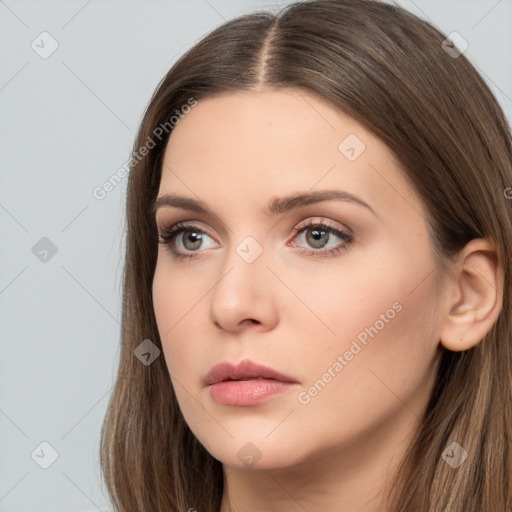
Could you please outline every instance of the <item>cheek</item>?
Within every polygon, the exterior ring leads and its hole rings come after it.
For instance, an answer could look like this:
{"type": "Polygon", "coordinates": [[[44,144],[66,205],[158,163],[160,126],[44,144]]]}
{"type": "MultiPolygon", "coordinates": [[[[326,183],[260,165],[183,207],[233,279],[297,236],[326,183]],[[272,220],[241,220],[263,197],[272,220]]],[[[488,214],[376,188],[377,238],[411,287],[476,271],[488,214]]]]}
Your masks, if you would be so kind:
{"type": "Polygon", "coordinates": [[[399,335],[404,326],[417,319],[414,313],[410,319],[406,311],[419,306],[420,311],[425,309],[422,304],[414,304],[414,298],[418,295],[410,292],[427,276],[424,269],[429,267],[428,252],[419,255],[411,266],[411,254],[403,250],[399,251],[387,243],[375,244],[371,247],[355,250],[330,262],[322,262],[315,266],[310,262],[283,266],[277,269],[280,281],[287,285],[273,295],[283,325],[295,331],[301,342],[294,344],[294,350],[301,354],[303,361],[320,360],[324,365],[333,353],[342,354],[349,349],[352,341],[356,339],[363,343],[395,333],[397,341],[405,339],[405,333],[399,335]],[[379,253],[378,262],[373,256],[379,253]],[[399,332],[393,332],[396,327],[399,332]]]}
{"type": "Polygon", "coordinates": [[[166,265],[165,261],[156,265],[152,288],[154,312],[166,362],[171,376],[175,376],[179,379],[180,370],[192,362],[194,353],[198,354],[192,341],[199,338],[193,334],[193,330],[197,323],[197,311],[200,307],[201,296],[205,293],[193,285],[183,272],[169,272],[170,265],[166,265]]]}
{"type": "Polygon", "coordinates": [[[436,326],[433,321],[436,301],[432,278],[425,279],[421,272],[409,266],[397,266],[395,272],[389,271],[378,280],[369,271],[363,279],[352,277],[344,279],[345,288],[342,293],[332,286],[325,292],[323,318],[336,334],[322,333],[321,342],[310,343],[314,335],[312,331],[304,336],[304,351],[301,355],[303,362],[307,361],[307,378],[304,383],[306,393],[301,396],[305,411],[314,416],[320,415],[326,422],[336,426],[330,431],[334,440],[338,434],[336,430],[341,423],[346,431],[354,433],[380,423],[393,414],[403,412],[413,421],[420,417],[430,394],[437,367],[438,344],[436,340],[436,326]]]}

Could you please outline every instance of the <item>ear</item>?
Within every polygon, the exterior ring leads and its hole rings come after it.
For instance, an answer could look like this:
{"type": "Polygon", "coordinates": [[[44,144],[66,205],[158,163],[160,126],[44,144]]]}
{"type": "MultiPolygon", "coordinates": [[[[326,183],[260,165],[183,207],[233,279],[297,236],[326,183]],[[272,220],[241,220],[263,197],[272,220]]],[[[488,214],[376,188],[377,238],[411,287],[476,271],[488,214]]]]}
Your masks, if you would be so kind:
{"type": "Polygon", "coordinates": [[[441,344],[447,349],[453,351],[463,351],[471,348],[480,342],[496,321],[502,308],[503,288],[503,268],[494,244],[486,239],[478,238],[470,241],[461,251],[457,260],[453,265],[451,272],[453,279],[448,286],[448,309],[441,328],[440,337],[441,344]]]}

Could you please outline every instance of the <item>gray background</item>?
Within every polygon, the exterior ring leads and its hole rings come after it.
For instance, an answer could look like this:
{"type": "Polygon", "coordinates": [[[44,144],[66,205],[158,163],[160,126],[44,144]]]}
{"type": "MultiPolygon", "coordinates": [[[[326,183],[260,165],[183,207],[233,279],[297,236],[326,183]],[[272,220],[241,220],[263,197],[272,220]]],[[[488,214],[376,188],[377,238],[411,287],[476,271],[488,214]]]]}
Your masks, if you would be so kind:
{"type": "MultiPolygon", "coordinates": [[[[127,1],[28,1],[0,0],[1,66],[0,70],[1,148],[0,201],[0,341],[0,512],[59,512],[108,510],[108,501],[101,487],[98,460],[99,431],[112,385],[118,353],[124,219],[125,179],[101,201],[92,196],[94,188],[102,185],[128,159],[141,115],[156,85],[178,56],[223,21],[260,7],[275,8],[290,2],[267,3],[253,0],[127,1]],[[46,30],[58,44],[56,51],[45,59],[31,47],[33,40],[39,52],[49,52],[53,40],[40,34],[46,30]],[[48,442],[59,455],[47,470],[39,466],[52,461],[52,452],[40,442],[48,442]],[[56,249],[53,255],[48,238],[56,249]]],[[[512,116],[512,1],[419,1],[403,0],[400,4],[422,17],[429,19],[446,34],[458,31],[470,45],[465,52],[491,86],[510,120],[512,116]]]]}

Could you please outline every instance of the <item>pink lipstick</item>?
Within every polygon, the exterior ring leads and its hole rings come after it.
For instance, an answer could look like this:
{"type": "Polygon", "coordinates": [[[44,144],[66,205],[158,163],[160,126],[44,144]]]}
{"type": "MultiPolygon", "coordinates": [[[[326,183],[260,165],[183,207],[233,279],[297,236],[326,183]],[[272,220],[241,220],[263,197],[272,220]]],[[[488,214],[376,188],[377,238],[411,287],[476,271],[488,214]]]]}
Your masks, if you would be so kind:
{"type": "Polygon", "coordinates": [[[222,404],[240,406],[251,406],[264,402],[271,398],[282,394],[294,388],[299,384],[297,380],[266,366],[259,365],[249,360],[244,360],[236,365],[226,362],[214,366],[204,379],[204,384],[209,387],[210,394],[214,400],[222,404]]]}

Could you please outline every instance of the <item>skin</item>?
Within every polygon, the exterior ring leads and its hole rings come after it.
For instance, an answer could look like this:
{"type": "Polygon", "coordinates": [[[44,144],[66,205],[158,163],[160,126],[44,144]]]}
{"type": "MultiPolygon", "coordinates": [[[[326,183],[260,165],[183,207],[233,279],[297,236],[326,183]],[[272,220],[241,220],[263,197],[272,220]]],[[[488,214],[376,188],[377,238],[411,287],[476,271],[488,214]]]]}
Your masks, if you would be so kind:
{"type": "MultiPolygon", "coordinates": [[[[452,275],[440,275],[420,199],[407,184],[386,146],[358,123],[315,96],[295,88],[226,94],[203,100],[176,125],[166,149],[159,195],[172,193],[205,202],[217,217],[167,206],[157,209],[156,220],[160,234],[177,222],[192,222],[206,233],[198,250],[191,241],[185,246],[181,235],[174,240],[177,251],[198,255],[191,259],[173,259],[169,246],[160,243],[153,285],[154,310],[166,360],[181,411],[189,427],[209,452],[224,464],[225,484],[221,511],[384,511],[382,501],[398,463],[418,426],[430,396],[443,347],[462,351],[477,343],[496,319],[500,306],[499,271],[489,242],[473,240],[451,264],[452,275]],[[250,408],[215,403],[202,381],[212,366],[225,360],[235,363],[247,358],[294,377],[299,383],[295,389],[250,408]],[[325,201],[273,216],[262,210],[271,199],[296,192],[343,190],[362,198],[374,211],[349,201],[325,201]],[[320,220],[345,231],[350,228],[354,239],[338,255],[326,256],[321,244],[310,237],[314,228],[295,235],[292,228],[320,220]],[[352,162],[337,147],[350,134],[355,134],[367,148],[352,162]],[[235,249],[247,236],[252,236],[264,251],[250,264],[235,249]],[[344,355],[363,330],[385,323],[349,361],[344,355]],[[260,458],[251,468],[236,454],[250,442],[260,458]],[[331,380],[313,396],[307,391],[330,369],[331,380]],[[347,363],[340,372],[332,369],[339,356],[347,363]],[[396,307],[392,320],[385,312],[396,307]],[[308,249],[321,255],[306,255],[308,249]]],[[[341,246],[343,241],[331,232],[326,248],[341,246]]]]}

